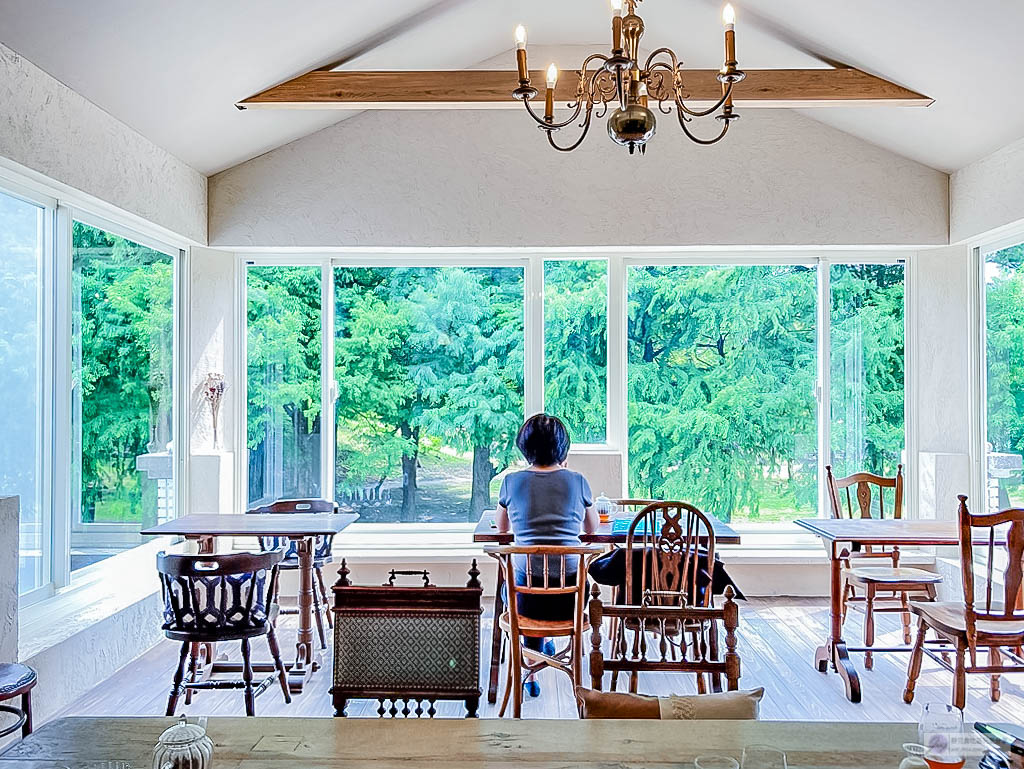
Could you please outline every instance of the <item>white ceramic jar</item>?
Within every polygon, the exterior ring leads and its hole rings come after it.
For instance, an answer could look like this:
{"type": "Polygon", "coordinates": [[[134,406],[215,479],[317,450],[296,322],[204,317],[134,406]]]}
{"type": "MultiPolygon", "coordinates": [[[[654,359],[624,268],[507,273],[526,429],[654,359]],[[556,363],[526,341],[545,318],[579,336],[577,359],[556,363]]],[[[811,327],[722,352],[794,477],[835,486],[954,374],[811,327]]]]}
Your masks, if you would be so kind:
{"type": "Polygon", "coordinates": [[[183,714],[178,722],[163,732],[154,750],[153,769],[210,769],[212,762],[213,742],[207,735],[204,726],[198,723],[190,724],[183,714]]]}

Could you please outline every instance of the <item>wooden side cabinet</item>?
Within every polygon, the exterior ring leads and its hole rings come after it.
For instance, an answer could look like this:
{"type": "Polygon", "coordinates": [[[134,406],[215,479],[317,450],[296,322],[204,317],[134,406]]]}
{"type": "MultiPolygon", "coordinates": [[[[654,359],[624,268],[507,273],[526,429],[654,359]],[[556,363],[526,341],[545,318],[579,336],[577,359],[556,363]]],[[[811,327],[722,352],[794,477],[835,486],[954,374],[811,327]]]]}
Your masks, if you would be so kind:
{"type": "Polygon", "coordinates": [[[378,699],[380,716],[434,717],[438,700],[463,700],[468,717],[476,717],[480,695],[480,633],[482,588],[475,558],[465,586],[438,586],[431,584],[428,572],[392,570],[388,584],[374,586],[352,585],[346,562],[342,562],[339,581],[333,586],[334,644],[334,677],[331,691],[335,716],[344,717],[350,699],[378,699]],[[395,584],[399,578],[413,578],[421,584],[395,584]]]}

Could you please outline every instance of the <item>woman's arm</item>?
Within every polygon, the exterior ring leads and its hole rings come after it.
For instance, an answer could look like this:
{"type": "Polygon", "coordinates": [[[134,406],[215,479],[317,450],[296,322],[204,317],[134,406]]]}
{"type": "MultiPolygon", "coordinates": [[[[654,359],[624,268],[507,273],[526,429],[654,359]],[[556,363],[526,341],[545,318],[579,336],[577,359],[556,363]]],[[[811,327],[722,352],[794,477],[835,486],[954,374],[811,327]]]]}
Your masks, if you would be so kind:
{"type": "Polygon", "coordinates": [[[585,508],[585,516],[583,522],[583,531],[588,534],[593,534],[597,532],[600,525],[600,518],[595,506],[591,505],[585,508]]]}
{"type": "Polygon", "coordinates": [[[496,507],[496,511],[495,522],[497,530],[501,533],[509,532],[511,528],[507,507],[499,503],[496,507]]]}

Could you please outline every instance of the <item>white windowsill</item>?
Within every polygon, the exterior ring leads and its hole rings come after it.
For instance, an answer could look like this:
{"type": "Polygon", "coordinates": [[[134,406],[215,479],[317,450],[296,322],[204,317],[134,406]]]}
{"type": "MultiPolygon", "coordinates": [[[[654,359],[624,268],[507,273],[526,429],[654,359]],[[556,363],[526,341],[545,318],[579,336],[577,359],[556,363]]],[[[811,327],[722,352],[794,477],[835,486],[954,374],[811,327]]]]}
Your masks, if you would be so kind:
{"type": "Polygon", "coordinates": [[[66,640],[82,630],[119,612],[158,592],[159,583],[155,566],[156,553],[172,546],[172,538],[157,538],[152,541],[113,556],[83,569],[74,575],[72,584],[50,597],[19,610],[19,659],[27,659],[66,640]]]}

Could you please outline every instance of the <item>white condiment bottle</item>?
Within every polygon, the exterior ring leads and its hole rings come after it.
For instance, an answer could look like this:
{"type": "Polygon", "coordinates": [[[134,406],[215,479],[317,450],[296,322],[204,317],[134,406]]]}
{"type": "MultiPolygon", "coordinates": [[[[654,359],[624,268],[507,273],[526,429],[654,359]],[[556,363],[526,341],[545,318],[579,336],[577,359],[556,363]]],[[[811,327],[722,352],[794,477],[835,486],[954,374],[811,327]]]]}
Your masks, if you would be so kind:
{"type": "Polygon", "coordinates": [[[212,762],[213,743],[201,724],[190,724],[183,714],[179,721],[162,733],[154,750],[153,769],[210,769],[212,762]]]}

